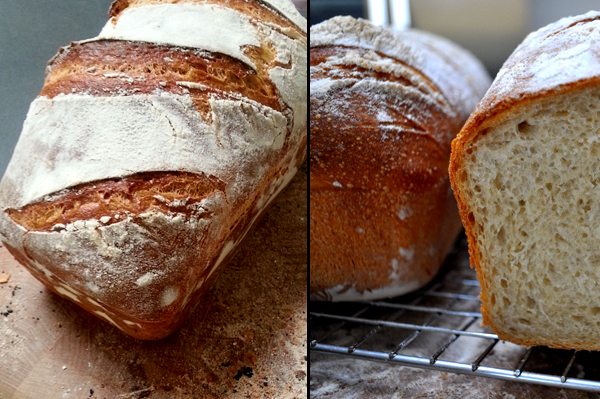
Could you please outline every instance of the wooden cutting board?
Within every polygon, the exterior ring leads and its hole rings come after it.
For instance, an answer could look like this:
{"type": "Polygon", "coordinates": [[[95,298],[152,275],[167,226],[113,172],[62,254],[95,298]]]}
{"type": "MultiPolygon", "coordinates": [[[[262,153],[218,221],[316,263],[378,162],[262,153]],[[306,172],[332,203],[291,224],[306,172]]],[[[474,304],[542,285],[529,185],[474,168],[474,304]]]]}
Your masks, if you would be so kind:
{"type": "Polygon", "coordinates": [[[51,293],[12,258],[5,248],[0,248],[0,399],[77,398],[294,398],[307,397],[307,350],[306,346],[307,300],[307,173],[305,165],[240,249],[235,258],[224,268],[217,282],[193,313],[186,325],[168,339],[152,342],[135,340],[69,302],[51,293]]]}

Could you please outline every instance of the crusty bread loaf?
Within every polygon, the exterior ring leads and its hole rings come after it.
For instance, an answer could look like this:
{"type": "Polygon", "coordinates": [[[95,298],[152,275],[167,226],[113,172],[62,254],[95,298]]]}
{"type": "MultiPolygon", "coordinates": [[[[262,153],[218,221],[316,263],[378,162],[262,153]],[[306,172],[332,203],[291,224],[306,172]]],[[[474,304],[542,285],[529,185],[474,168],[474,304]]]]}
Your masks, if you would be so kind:
{"type": "Polygon", "coordinates": [[[600,12],[591,12],[581,16],[566,18],[530,34],[505,63],[488,92],[453,143],[450,175],[468,238],[472,266],[476,267],[480,279],[483,320],[500,338],[527,346],[544,345],[553,347],[600,350],[600,299],[596,294],[600,277],[600,184],[600,44],[600,12]]]}
{"type": "Polygon", "coordinates": [[[348,17],[337,17],[311,28],[310,71],[310,265],[310,290],[312,300],[362,300],[400,295],[424,285],[435,275],[461,228],[455,201],[451,192],[447,171],[451,142],[489,85],[489,77],[481,65],[471,54],[445,39],[420,31],[396,32],[348,17]]]}
{"type": "Polygon", "coordinates": [[[172,333],[183,321],[271,201],[287,185],[306,158],[306,21],[288,0],[243,1],[193,0],[119,0],[112,4],[110,19],[98,37],[64,47],[49,64],[44,89],[31,105],[21,136],[0,186],[0,239],[17,259],[54,292],[69,299],[132,336],[143,339],[159,339],[172,333]]]}

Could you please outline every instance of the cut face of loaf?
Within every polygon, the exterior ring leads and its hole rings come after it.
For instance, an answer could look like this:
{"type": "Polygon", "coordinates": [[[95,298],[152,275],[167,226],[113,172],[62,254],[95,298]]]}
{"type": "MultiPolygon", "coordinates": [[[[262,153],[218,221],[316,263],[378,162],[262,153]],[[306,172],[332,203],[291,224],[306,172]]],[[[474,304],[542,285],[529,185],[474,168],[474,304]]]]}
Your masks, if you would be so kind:
{"type": "Polygon", "coordinates": [[[480,258],[480,277],[486,282],[482,298],[493,318],[493,326],[522,342],[530,342],[534,336],[535,342],[568,347],[570,342],[576,342],[578,346],[600,345],[600,301],[595,297],[600,279],[600,137],[600,89],[594,88],[540,104],[519,115],[492,128],[467,150],[463,166],[465,173],[457,175],[473,222],[472,228],[480,258]]]}
{"type": "Polygon", "coordinates": [[[306,21],[288,0],[244,1],[178,1],[131,0],[112,3],[111,18],[97,38],[74,43],[63,49],[49,63],[44,89],[32,104],[15,151],[0,185],[0,238],[11,253],[50,289],[138,339],[161,339],[181,325],[252,227],[306,159],[307,145],[306,102],[306,21]]]}
{"type": "Polygon", "coordinates": [[[544,345],[558,348],[600,350],[600,298],[598,294],[600,279],[600,117],[599,63],[595,60],[600,50],[593,42],[600,33],[599,13],[589,14],[562,20],[530,35],[508,60],[489,91],[454,142],[450,173],[469,240],[471,263],[476,266],[482,289],[481,298],[484,321],[503,339],[527,346],[544,345]]]}

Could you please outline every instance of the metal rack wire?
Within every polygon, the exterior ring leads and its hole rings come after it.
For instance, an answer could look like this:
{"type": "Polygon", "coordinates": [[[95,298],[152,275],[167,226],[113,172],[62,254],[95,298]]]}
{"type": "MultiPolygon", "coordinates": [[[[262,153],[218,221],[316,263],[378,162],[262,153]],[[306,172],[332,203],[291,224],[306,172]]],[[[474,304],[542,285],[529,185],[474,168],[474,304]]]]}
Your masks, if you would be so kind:
{"type": "Polygon", "coordinates": [[[479,285],[474,272],[468,266],[466,243],[462,239],[450,256],[437,279],[421,291],[389,300],[360,303],[340,303],[310,302],[309,345],[311,352],[338,355],[386,363],[461,374],[572,389],[600,392],[600,352],[557,350],[542,347],[526,348],[500,341],[497,336],[481,326],[480,302],[478,298],[479,285]]]}

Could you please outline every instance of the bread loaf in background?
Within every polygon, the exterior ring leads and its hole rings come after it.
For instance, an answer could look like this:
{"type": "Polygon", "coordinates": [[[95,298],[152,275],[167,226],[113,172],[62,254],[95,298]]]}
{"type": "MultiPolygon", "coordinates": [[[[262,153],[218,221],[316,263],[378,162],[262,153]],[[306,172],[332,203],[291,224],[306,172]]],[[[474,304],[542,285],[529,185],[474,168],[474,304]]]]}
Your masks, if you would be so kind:
{"type": "Polygon", "coordinates": [[[476,267],[482,290],[481,294],[483,321],[502,339],[527,346],[544,345],[557,348],[600,350],[600,299],[597,294],[600,280],[600,156],[600,12],[591,12],[584,15],[562,19],[530,34],[516,49],[499,72],[490,89],[453,143],[450,175],[469,242],[471,265],[476,267]]]}
{"type": "Polygon", "coordinates": [[[462,228],[447,174],[451,142],[489,85],[490,79],[479,61],[470,53],[447,40],[429,33],[415,30],[397,32],[349,17],[336,17],[310,28],[310,291],[312,300],[365,300],[399,295],[423,286],[435,275],[462,228]]]}
{"type": "Polygon", "coordinates": [[[12,158],[0,185],[0,239],[17,259],[53,291],[140,340],[164,338],[182,324],[252,226],[307,158],[306,21],[288,0],[242,1],[196,1],[120,0],[113,3],[108,22],[98,37],[63,47],[48,65],[46,82],[39,96],[33,101],[12,158]]]}

